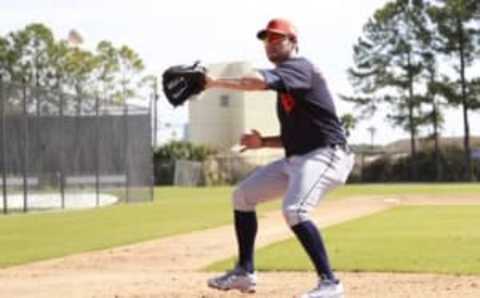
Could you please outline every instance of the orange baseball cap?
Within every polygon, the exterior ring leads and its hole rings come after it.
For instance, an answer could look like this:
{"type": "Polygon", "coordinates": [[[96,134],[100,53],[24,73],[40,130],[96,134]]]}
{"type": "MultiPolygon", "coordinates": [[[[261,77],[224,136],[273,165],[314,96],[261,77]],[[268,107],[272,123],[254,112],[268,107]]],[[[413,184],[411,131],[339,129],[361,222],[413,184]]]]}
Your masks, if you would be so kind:
{"type": "Polygon", "coordinates": [[[285,19],[277,18],[276,18],[269,21],[265,29],[260,30],[257,34],[257,38],[261,40],[264,40],[267,36],[268,33],[274,33],[286,35],[294,39],[294,41],[297,41],[297,31],[295,27],[292,23],[285,19]]]}

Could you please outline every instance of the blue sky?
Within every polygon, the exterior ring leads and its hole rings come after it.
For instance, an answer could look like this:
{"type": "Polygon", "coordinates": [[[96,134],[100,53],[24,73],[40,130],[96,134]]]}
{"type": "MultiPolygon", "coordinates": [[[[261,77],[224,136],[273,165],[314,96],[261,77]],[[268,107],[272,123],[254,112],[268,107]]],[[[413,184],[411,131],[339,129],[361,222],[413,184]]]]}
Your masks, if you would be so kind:
{"type": "MultiPolygon", "coordinates": [[[[66,1],[0,0],[0,34],[20,29],[31,22],[42,22],[53,30],[57,38],[65,38],[71,29],[77,30],[84,38],[84,47],[93,49],[100,40],[107,39],[117,45],[126,44],[138,52],[147,66],[147,73],[160,75],[163,69],[171,65],[189,63],[200,58],[205,64],[247,60],[259,67],[268,67],[269,63],[264,56],[263,46],[255,38],[255,33],[274,17],[286,17],[297,25],[300,35],[300,53],[315,62],[324,73],[334,94],[353,94],[347,79],[346,70],[352,63],[352,46],[360,35],[362,27],[374,11],[385,4],[386,0],[365,0],[359,1],[345,0],[327,1],[299,0],[295,1],[275,0],[252,0],[234,1],[206,0],[202,1],[186,0],[164,1],[131,0],[124,1],[100,0],[66,1]]],[[[382,114],[362,123],[352,132],[351,143],[371,142],[367,127],[377,126],[375,143],[386,143],[408,136],[400,130],[391,128],[383,119],[382,114]]],[[[187,119],[186,108],[172,110],[162,101],[160,109],[160,118],[163,123],[184,123],[187,119]]],[[[454,111],[447,115],[448,126],[444,130],[444,135],[462,135],[461,111],[454,111]]],[[[337,99],[338,114],[353,112],[352,106],[337,99]]],[[[477,113],[472,115],[472,132],[480,135],[480,127],[477,113]]],[[[159,137],[169,137],[168,133],[159,137]]]]}

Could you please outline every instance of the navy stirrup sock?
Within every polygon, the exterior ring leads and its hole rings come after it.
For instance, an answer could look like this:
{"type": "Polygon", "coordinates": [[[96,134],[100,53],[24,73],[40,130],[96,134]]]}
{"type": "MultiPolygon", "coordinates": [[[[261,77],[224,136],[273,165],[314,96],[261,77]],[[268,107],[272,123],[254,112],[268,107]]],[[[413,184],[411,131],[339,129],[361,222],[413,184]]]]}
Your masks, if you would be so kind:
{"type": "Polygon", "coordinates": [[[336,281],[336,279],[330,267],[326,250],[325,246],[319,231],[314,224],[310,221],[306,221],[291,227],[312,261],[320,278],[324,279],[328,279],[336,281]]]}
{"type": "Polygon", "coordinates": [[[253,273],[254,269],[254,260],[253,256],[254,250],[254,244],[257,231],[257,219],[255,211],[247,212],[234,210],[234,222],[237,239],[239,255],[239,260],[238,265],[248,272],[253,273]]]}

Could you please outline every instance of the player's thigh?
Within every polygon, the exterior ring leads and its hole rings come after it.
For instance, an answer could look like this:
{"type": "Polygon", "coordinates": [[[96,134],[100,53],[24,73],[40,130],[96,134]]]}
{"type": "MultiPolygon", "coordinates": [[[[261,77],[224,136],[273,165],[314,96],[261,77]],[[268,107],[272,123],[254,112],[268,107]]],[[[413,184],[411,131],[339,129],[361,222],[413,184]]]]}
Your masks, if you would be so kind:
{"type": "Polygon", "coordinates": [[[284,213],[289,224],[295,224],[303,221],[307,219],[308,212],[316,206],[325,196],[332,189],[341,184],[342,176],[338,169],[343,163],[343,158],[337,153],[335,149],[325,148],[313,152],[304,156],[299,156],[292,159],[288,166],[289,180],[288,188],[284,198],[283,207],[284,213]]]}
{"type": "Polygon", "coordinates": [[[281,159],[273,162],[256,170],[244,180],[240,182],[235,191],[233,200],[240,201],[236,203],[252,206],[258,203],[267,201],[279,198],[284,195],[285,191],[287,190],[288,180],[288,176],[285,170],[285,160],[281,159]]]}

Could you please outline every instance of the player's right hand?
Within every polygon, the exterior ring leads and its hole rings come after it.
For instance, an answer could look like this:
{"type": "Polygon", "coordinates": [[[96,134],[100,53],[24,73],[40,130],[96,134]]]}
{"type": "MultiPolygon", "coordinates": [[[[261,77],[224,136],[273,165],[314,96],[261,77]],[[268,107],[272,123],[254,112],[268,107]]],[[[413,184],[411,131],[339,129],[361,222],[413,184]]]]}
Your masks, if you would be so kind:
{"type": "Polygon", "coordinates": [[[240,143],[244,148],[242,152],[249,149],[257,149],[262,147],[262,137],[260,133],[256,130],[252,128],[251,133],[249,133],[243,134],[241,138],[240,143]]]}
{"type": "Polygon", "coordinates": [[[205,89],[213,88],[215,85],[214,86],[216,79],[216,78],[211,75],[207,73],[206,72],[205,78],[206,82],[205,87],[205,89]]]}

